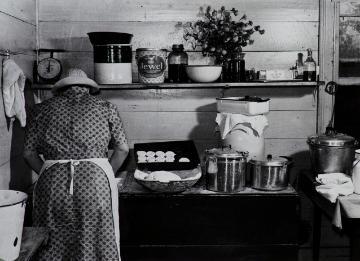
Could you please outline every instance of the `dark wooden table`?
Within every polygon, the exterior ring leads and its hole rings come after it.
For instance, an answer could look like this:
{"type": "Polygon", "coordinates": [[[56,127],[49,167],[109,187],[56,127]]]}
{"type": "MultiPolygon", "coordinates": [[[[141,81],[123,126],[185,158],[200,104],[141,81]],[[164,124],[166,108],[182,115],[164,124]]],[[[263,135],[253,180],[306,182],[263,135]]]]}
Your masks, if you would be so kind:
{"type": "Polygon", "coordinates": [[[121,244],[121,252],[123,261],[178,260],[221,260],[286,261],[297,260],[298,253],[299,211],[299,194],[290,186],[285,190],[277,192],[258,191],[248,188],[242,192],[231,194],[217,193],[206,190],[202,182],[186,192],[171,194],[158,193],[149,191],[135,182],[130,173],[124,186],[120,188],[119,201],[121,244]]]}
{"type": "MultiPolygon", "coordinates": [[[[319,259],[320,244],[321,232],[321,225],[322,215],[332,220],[334,214],[335,208],[335,204],[330,202],[321,195],[315,190],[315,184],[316,184],[314,176],[310,170],[305,170],[300,173],[299,180],[299,186],[302,191],[307,195],[312,202],[314,206],[313,235],[313,260],[318,261],[319,259]]],[[[352,218],[342,214],[342,219],[343,231],[349,236],[350,242],[350,261],[360,261],[360,218],[352,218]]]]}

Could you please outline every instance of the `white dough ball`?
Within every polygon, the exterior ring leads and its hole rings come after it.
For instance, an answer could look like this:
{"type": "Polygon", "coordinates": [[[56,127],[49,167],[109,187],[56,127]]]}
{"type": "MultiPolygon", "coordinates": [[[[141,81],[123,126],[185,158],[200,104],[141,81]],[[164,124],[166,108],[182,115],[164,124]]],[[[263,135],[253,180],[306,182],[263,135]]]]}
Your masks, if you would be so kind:
{"type": "Polygon", "coordinates": [[[137,151],[138,158],[139,157],[145,157],[146,156],[146,152],[144,151],[137,151]]]}
{"type": "Polygon", "coordinates": [[[165,152],[161,151],[157,151],[156,150],[155,155],[159,157],[164,157],[165,156],[165,152]]]}
{"type": "Polygon", "coordinates": [[[190,159],[186,158],[187,157],[183,157],[179,159],[179,162],[190,162],[190,159]]]}
{"type": "Polygon", "coordinates": [[[146,154],[146,156],[150,157],[154,157],[155,156],[155,152],[151,151],[147,151],[146,154]]]}
{"type": "Polygon", "coordinates": [[[172,151],[168,151],[165,153],[166,157],[174,157],[176,154],[172,151]]]}

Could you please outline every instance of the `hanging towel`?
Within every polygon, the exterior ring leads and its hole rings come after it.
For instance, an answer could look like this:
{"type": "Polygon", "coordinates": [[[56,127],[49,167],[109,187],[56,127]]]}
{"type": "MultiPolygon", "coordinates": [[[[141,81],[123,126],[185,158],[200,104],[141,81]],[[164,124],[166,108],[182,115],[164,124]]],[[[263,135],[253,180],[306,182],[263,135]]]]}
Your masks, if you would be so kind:
{"type": "Polygon", "coordinates": [[[21,126],[25,128],[26,122],[25,99],[24,94],[24,90],[26,78],[23,72],[19,66],[11,59],[8,59],[3,62],[3,87],[2,89],[6,116],[11,118],[15,116],[20,122],[21,126]]]}

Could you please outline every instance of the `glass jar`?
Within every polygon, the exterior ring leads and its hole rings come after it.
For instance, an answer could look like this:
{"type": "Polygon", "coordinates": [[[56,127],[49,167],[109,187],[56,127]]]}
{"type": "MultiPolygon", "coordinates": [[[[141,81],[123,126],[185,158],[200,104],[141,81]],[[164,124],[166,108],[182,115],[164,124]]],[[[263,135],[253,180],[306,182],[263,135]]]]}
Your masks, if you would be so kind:
{"type": "Polygon", "coordinates": [[[186,52],[185,53],[184,48],[182,44],[174,44],[172,47],[172,53],[171,51],[168,57],[168,77],[170,82],[177,83],[186,82],[188,81],[186,71],[186,67],[188,64],[188,56],[186,52]]]}
{"type": "Polygon", "coordinates": [[[302,53],[298,53],[298,59],[296,61],[296,74],[295,78],[298,79],[302,79],[305,77],[303,76],[304,70],[303,55],[302,53]]]}
{"type": "Polygon", "coordinates": [[[308,56],[304,63],[303,80],[306,81],[316,81],[316,64],[312,56],[312,51],[311,49],[307,49],[308,52],[308,56]]]}
{"type": "Polygon", "coordinates": [[[232,60],[231,61],[231,80],[234,82],[245,82],[246,80],[245,62],[244,58],[245,54],[240,52],[239,53],[235,53],[232,60]]]}

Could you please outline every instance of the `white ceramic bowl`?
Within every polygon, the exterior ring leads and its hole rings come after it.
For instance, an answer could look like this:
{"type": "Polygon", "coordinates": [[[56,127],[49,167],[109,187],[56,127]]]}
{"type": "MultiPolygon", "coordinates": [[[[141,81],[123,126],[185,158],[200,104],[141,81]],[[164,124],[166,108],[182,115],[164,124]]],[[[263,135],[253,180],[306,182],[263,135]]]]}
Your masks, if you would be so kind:
{"type": "Polygon", "coordinates": [[[189,65],[186,67],[186,71],[187,75],[192,81],[202,83],[213,82],[217,80],[220,76],[222,71],[222,66],[218,65],[189,65]]]}

